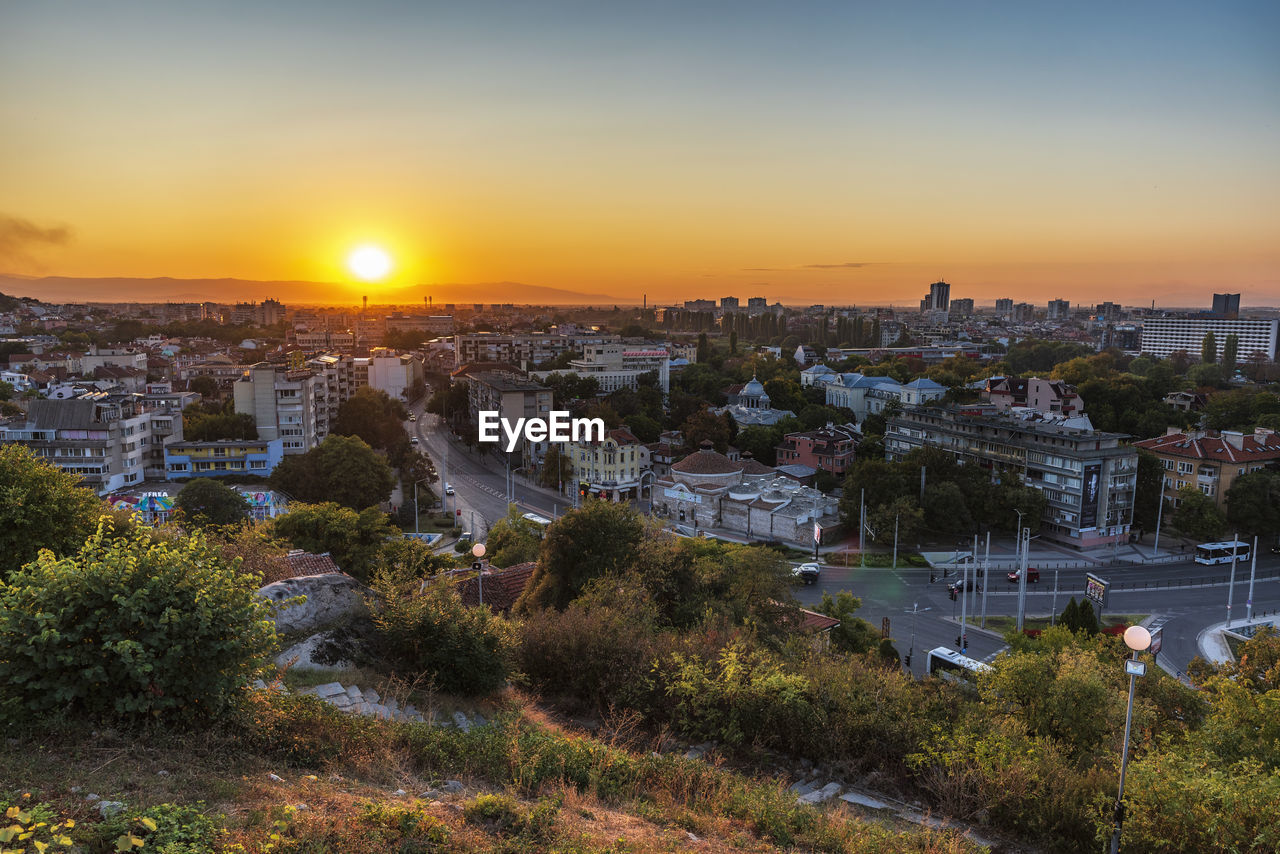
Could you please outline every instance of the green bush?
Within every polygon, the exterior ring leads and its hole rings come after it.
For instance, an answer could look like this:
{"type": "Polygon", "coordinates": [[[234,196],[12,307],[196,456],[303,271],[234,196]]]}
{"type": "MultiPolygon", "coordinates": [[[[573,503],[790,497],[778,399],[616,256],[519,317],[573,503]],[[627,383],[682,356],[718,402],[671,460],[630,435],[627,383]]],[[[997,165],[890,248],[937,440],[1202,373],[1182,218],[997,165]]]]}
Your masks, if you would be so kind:
{"type": "Polygon", "coordinates": [[[142,810],[129,810],[118,814],[91,828],[88,848],[93,854],[137,850],[162,854],[213,854],[221,832],[219,823],[201,812],[202,804],[192,806],[165,803],[142,810]]]}
{"type": "Polygon", "coordinates": [[[268,604],[254,595],[260,579],[240,573],[199,535],[169,543],[153,541],[144,530],[113,538],[105,519],[76,556],[58,559],[47,551],[0,587],[0,683],[4,692],[0,716],[15,719],[59,713],[140,718],[210,719],[224,711],[269,655],[277,641],[268,604]]]}
{"type": "Polygon", "coordinates": [[[38,458],[21,445],[0,442],[0,581],[26,563],[35,559],[41,549],[48,548],[59,554],[74,553],[92,532],[104,507],[96,495],[81,486],[79,476],[66,473],[38,458]]]}
{"type": "Polygon", "coordinates": [[[373,585],[383,596],[373,616],[374,633],[367,663],[381,670],[404,678],[427,677],[439,689],[448,693],[473,696],[490,693],[502,685],[507,678],[513,649],[513,635],[506,621],[494,615],[485,607],[468,608],[463,605],[455,586],[447,581],[435,582],[419,594],[416,581],[407,588],[380,574],[373,585]]]}

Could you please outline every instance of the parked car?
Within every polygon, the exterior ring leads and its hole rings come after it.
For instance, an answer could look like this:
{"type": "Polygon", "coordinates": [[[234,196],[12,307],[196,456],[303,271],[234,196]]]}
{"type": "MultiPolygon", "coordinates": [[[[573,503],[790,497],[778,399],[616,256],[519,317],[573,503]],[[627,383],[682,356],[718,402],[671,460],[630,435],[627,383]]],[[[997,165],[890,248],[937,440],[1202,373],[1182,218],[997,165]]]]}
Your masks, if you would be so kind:
{"type": "Polygon", "coordinates": [[[450,483],[446,482],[444,486],[444,494],[452,496],[456,493],[453,487],[450,483]]]}
{"type": "Polygon", "coordinates": [[[410,443],[412,445],[418,445],[419,443],[419,438],[416,436],[412,437],[411,436],[410,443]]]}
{"type": "Polygon", "coordinates": [[[793,575],[807,585],[814,584],[819,579],[821,568],[819,563],[815,562],[807,562],[793,567],[793,575]]]}
{"type": "MultiPolygon", "coordinates": [[[[1034,568],[1027,568],[1028,575],[1027,579],[1028,583],[1038,583],[1040,579],[1040,573],[1038,569],[1034,568]]],[[[1019,580],[1019,570],[1015,570],[1008,573],[1007,578],[1010,583],[1017,583],[1019,580]]]]}
{"type": "Polygon", "coordinates": [[[969,578],[967,584],[967,588],[962,581],[957,581],[950,585],[949,590],[956,593],[962,592],[963,588],[969,591],[975,591],[975,579],[969,578]]]}
{"type": "Polygon", "coordinates": [[[416,414],[411,414],[409,417],[409,421],[412,422],[416,422],[417,418],[416,414]]]}

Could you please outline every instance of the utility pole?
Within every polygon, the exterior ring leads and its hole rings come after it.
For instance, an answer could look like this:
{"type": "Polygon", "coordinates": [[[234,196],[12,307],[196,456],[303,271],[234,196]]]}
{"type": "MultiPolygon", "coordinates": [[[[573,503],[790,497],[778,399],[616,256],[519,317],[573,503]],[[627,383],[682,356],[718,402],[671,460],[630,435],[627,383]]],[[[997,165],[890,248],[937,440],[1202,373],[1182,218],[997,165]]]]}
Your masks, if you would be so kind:
{"type": "MultiPolygon", "coordinates": [[[[973,561],[964,565],[961,583],[961,610],[960,653],[965,654],[967,650],[967,605],[969,597],[968,584],[969,567],[973,561]]],[[[976,559],[978,536],[974,534],[974,555],[976,559]]]]}
{"type": "Polygon", "coordinates": [[[989,530],[986,536],[986,543],[984,559],[983,577],[984,581],[982,595],[982,608],[981,627],[985,629],[985,624],[987,608],[987,593],[990,586],[990,542],[991,536],[989,530]]]}
{"type": "Polygon", "coordinates": [[[1059,585],[1059,569],[1055,569],[1055,578],[1053,596],[1051,611],[1051,626],[1055,624],[1056,620],[1056,603],[1059,585]]]}
{"type": "Polygon", "coordinates": [[[1234,590],[1234,583],[1238,551],[1237,546],[1238,536],[1238,532],[1233,532],[1231,547],[1232,547],[1232,556],[1229,586],[1229,591],[1227,607],[1227,623],[1228,629],[1231,625],[1231,614],[1234,590]]]}
{"type": "Polygon", "coordinates": [[[1020,634],[1024,628],[1027,575],[1027,567],[1029,548],[1030,528],[1022,528],[1019,535],[1020,539],[1021,562],[1019,568],[1018,603],[1016,629],[1020,634]]]}
{"type": "Polygon", "coordinates": [[[1164,487],[1163,478],[1163,471],[1161,474],[1161,481],[1156,529],[1152,557],[1154,558],[1158,556],[1158,549],[1164,500],[1163,491],[1164,487]]]}
{"type": "Polygon", "coordinates": [[[918,608],[918,602],[914,602],[912,614],[913,615],[912,630],[910,648],[907,657],[907,666],[910,667],[910,663],[914,652],[914,640],[916,632],[916,624],[918,608]]]}
{"type": "Polygon", "coordinates": [[[1251,622],[1252,616],[1252,602],[1256,572],[1256,565],[1258,541],[1256,534],[1253,541],[1252,557],[1249,588],[1248,596],[1246,605],[1247,609],[1246,620],[1251,622]]]}
{"type": "Polygon", "coordinates": [[[865,546],[866,524],[865,495],[865,488],[860,490],[860,523],[859,538],[860,560],[860,568],[865,568],[865,546]]]}
{"type": "Polygon", "coordinates": [[[920,476],[920,494],[919,499],[921,503],[923,503],[926,483],[926,467],[922,465],[920,476]]]}
{"type": "Polygon", "coordinates": [[[894,539],[893,552],[893,560],[892,567],[896,570],[898,546],[898,528],[899,514],[895,513],[894,539]]]}

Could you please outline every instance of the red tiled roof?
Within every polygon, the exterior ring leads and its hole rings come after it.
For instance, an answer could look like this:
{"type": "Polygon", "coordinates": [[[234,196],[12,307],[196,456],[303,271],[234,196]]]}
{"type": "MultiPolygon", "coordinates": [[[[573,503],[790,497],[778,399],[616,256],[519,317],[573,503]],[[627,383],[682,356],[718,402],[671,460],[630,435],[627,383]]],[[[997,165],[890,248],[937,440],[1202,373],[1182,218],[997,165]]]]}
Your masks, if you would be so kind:
{"type": "Polygon", "coordinates": [[[741,465],[729,459],[724,455],[713,450],[703,449],[690,454],[683,459],[671,466],[672,471],[691,474],[725,474],[737,472],[741,469],[741,465]]]}
{"type": "Polygon", "coordinates": [[[279,561],[292,576],[304,576],[340,572],[340,569],[328,553],[315,554],[298,550],[292,550],[287,554],[280,557],[279,561]]]}
{"type": "MultiPolygon", "coordinates": [[[[538,564],[535,560],[503,569],[496,569],[485,573],[482,580],[484,602],[494,613],[508,613],[525,588],[538,564]]],[[[459,594],[464,605],[474,607],[480,605],[480,591],[481,583],[475,575],[461,580],[458,585],[459,594]]]]}
{"type": "Polygon", "coordinates": [[[1255,433],[1242,436],[1241,448],[1236,448],[1220,435],[1208,435],[1198,438],[1182,433],[1174,433],[1154,438],[1137,441],[1134,445],[1158,454],[1194,459],[1236,463],[1280,459],[1280,435],[1273,433],[1255,433]]]}
{"type": "Polygon", "coordinates": [[[805,631],[816,632],[825,631],[840,625],[841,621],[837,619],[806,609],[801,609],[802,618],[801,616],[800,628],[805,631]]]}

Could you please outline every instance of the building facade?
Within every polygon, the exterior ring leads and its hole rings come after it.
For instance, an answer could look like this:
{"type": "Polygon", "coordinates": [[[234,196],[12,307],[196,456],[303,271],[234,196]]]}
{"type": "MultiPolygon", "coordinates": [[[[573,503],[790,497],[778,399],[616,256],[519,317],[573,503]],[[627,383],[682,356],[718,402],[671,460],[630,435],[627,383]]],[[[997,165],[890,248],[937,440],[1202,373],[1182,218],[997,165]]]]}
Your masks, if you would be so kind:
{"type": "Polygon", "coordinates": [[[1278,333],[1280,329],[1280,320],[1237,320],[1206,318],[1148,318],[1143,322],[1141,348],[1143,353],[1163,358],[1179,350],[1185,351],[1194,358],[1200,355],[1204,338],[1212,331],[1220,357],[1227,335],[1235,334],[1238,338],[1237,359],[1243,363],[1256,353],[1262,353],[1268,361],[1276,358],[1278,333]]]}
{"type": "Polygon", "coordinates": [[[87,487],[102,495],[150,480],[164,480],[164,457],[166,447],[182,440],[182,414],[148,407],[140,394],[97,392],[66,400],[32,400],[24,422],[12,421],[0,428],[0,441],[24,444],[37,456],[71,474],[79,475],[87,487]]]}
{"type": "Polygon", "coordinates": [[[1166,435],[1133,443],[1151,452],[1160,460],[1164,469],[1163,495],[1174,507],[1180,503],[1178,490],[1191,485],[1213,499],[1220,509],[1226,510],[1226,494],[1238,476],[1255,472],[1280,461],[1280,435],[1269,429],[1257,427],[1251,435],[1235,431],[1204,431],[1180,432],[1171,427],[1166,435]]]}
{"type": "Polygon", "coordinates": [[[565,487],[578,489],[580,496],[602,497],[612,501],[637,501],[646,496],[653,483],[649,448],[624,427],[607,431],[602,442],[571,442],[566,445],[564,452],[572,462],[574,471],[573,482],[565,487]]]}
{"type": "Polygon", "coordinates": [[[263,362],[251,366],[234,385],[235,412],[252,415],[260,439],[269,440],[282,439],[284,454],[302,454],[317,446],[328,434],[331,411],[326,376],[320,372],[306,367],[294,369],[263,362]]]}
{"type": "Polygon", "coordinates": [[[1131,525],[1137,470],[1137,451],[1119,434],[1076,429],[1030,417],[999,415],[989,408],[911,409],[889,416],[884,439],[887,459],[899,460],[916,447],[934,446],[953,454],[962,463],[979,465],[994,472],[1002,467],[1017,471],[1027,485],[1040,490],[1048,501],[1040,526],[1041,536],[1079,549],[1126,542],[1131,525]]]}
{"type": "Polygon", "coordinates": [[[825,427],[814,430],[787,434],[782,443],[776,447],[777,466],[798,464],[829,472],[837,477],[843,477],[855,461],[859,435],[851,425],[834,425],[829,423],[825,427]]]}
{"type": "Polygon", "coordinates": [[[1068,417],[1083,416],[1084,404],[1074,387],[1060,380],[1048,380],[1039,378],[993,377],[988,379],[982,397],[1001,411],[1007,411],[1013,408],[1029,408],[1044,413],[1055,413],[1068,417]]]}
{"type": "MultiPolygon", "coordinates": [[[[500,418],[512,424],[523,418],[537,418],[548,419],[553,403],[552,391],[538,383],[511,373],[492,371],[480,371],[468,376],[468,405],[472,423],[478,425],[480,412],[496,412],[500,418]]],[[[548,445],[547,441],[531,442],[521,439],[521,446],[517,452],[521,455],[521,465],[539,465],[544,458],[548,445]]]]}
{"type": "Polygon", "coordinates": [[[173,480],[186,478],[243,475],[268,476],[283,457],[283,439],[227,440],[175,442],[165,448],[165,463],[166,479],[173,480]]]}

